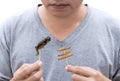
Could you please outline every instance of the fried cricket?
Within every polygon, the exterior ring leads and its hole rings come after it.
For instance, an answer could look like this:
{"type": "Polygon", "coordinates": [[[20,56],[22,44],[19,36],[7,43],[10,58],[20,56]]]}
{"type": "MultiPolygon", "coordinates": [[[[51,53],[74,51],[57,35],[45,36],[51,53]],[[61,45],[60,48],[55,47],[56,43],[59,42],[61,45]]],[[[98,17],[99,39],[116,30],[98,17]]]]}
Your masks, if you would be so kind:
{"type": "Polygon", "coordinates": [[[52,38],[48,37],[43,40],[39,42],[37,46],[35,46],[36,51],[39,56],[39,60],[40,58],[40,54],[39,53],[41,48],[44,48],[45,44],[46,46],[47,44],[51,39],[52,38]]]}

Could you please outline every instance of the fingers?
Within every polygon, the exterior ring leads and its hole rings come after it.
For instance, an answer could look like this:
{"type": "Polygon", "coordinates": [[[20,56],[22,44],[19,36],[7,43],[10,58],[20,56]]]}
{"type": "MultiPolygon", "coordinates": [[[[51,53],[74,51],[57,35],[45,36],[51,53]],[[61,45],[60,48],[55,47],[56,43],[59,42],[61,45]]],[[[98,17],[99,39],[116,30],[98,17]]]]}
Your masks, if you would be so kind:
{"type": "Polygon", "coordinates": [[[14,74],[13,78],[19,80],[20,80],[24,79],[28,77],[34,72],[39,70],[42,65],[42,62],[38,61],[32,64],[25,64],[20,67],[14,74]]]}
{"type": "Polygon", "coordinates": [[[81,76],[77,74],[73,74],[72,76],[72,80],[75,81],[89,81],[91,80],[87,80],[89,79],[83,76],[81,76]]]}
{"type": "Polygon", "coordinates": [[[98,72],[88,67],[78,66],[74,66],[68,65],[67,67],[66,65],[66,69],[69,73],[70,72],[83,76],[88,77],[96,75],[96,72],[98,72]]]}
{"type": "Polygon", "coordinates": [[[40,81],[38,80],[43,81],[42,77],[41,79],[43,72],[41,68],[40,70],[34,73],[30,76],[29,75],[29,79],[28,77],[26,81],[40,81]]]}
{"type": "Polygon", "coordinates": [[[65,69],[69,72],[70,72],[74,73],[72,75],[72,80],[75,81],[112,81],[106,77],[101,73],[100,72],[88,67],[80,66],[75,66],[67,65],[65,69]]]}

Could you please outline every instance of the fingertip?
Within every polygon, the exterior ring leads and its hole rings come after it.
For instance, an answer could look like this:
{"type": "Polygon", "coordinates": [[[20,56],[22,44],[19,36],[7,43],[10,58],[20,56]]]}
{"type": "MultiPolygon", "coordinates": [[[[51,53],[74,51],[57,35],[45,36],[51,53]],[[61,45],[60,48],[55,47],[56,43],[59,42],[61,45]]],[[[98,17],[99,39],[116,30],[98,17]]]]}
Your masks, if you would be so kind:
{"type": "Polygon", "coordinates": [[[42,61],[39,60],[34,63],[38,64],[40,66],[42,66],[42,61]]]}
{"type": "Polygon", "coordinates": [[[39,61],[39,65],[42,65],[43,64],[42,61],[39,61]]]}
{"type": "Polygon", "coordinates": [[[68,65],[65,67],[66,71],[69,71],[72,65],[68,65]]]}
{"type": "Polygon", "coordinates": [[[42,76],[40,81],[44,81],[43,77],[42,76]]]}

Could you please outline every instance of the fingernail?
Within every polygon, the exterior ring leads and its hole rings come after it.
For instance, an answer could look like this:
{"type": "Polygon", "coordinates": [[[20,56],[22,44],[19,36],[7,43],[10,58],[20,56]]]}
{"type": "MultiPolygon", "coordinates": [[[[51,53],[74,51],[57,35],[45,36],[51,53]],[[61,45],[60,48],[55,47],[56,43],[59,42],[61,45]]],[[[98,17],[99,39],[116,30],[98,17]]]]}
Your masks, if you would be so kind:
{"type": "Polygon", "coordinates": [[[72,65],[68,65],[64,68],[68,71],[69,69],[72,65]]]}
{"type": "Polygon", "coordinates": [[[38,61],[35,62],[41,66],[42,64],[42,62],[38,60],[38,61]]]}

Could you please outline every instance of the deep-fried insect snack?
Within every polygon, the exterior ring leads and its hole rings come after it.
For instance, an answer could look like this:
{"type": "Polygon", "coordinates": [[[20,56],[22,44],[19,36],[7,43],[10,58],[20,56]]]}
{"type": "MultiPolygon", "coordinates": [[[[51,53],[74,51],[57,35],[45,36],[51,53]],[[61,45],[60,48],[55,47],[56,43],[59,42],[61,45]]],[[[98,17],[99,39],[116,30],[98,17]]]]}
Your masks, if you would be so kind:
{"type": "Polygon", "coordinates": [[[38,43],[38,44],[35,48],[37,52],[38,55],[39,53],[39,49],[43,48],[51,39],[52,38],[48,37],[46,38],[38,43]]]}

